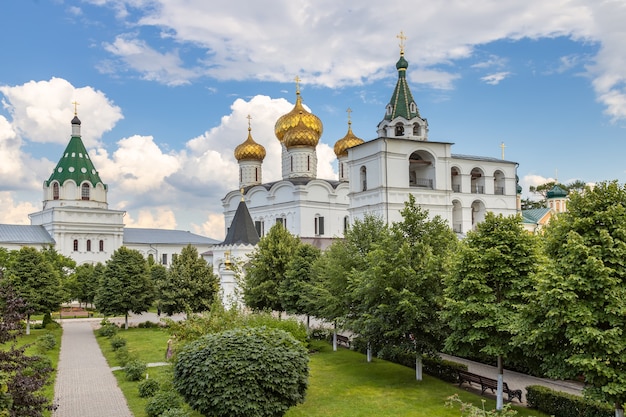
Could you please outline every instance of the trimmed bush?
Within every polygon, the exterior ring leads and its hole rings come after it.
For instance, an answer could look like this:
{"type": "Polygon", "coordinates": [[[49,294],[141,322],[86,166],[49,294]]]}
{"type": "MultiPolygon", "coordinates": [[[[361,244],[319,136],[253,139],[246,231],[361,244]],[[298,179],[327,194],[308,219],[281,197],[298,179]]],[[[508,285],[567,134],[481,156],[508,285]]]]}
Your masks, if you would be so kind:
{"type": "Polygon", "coordinates": [[[36,344],[40,352],[44,352],[53,349],[56,345],[56,340],[53,334],[49,333],[46,333],[36,338],[36,344]]]}
{"type": "Polygon", "coordinates": [[[143,398],[151,397],[155,395],[159,389],[159,384],[157,380],[153,379],[145,379],[138,384],[138,388],[139,396],[143,398]]]}
{"type": "Polygon", "coordinates": [[[118,336],[114,336],[116,337],[111,338],[111,346],[113,350],[113,351],[117,351],[119,349],[126,346],[127,341],[123,338],[118,336]]]}
{"type": "Polygon", "coordinates": [[[174,369],[174,386],[192,408],[202,414],[217,417],[276,417],[283,416],[289,408],[303,401],[307,386],[308,368],[308,354],[304,346],[288,333],[282,330],[264,327],[235,329],[213,334],[206,335],[186,345],[178,354],[174,369]]]}
{"type": "Polygon", "coordinates": [[[147,367],[145,363],[141,361],[136,359],[131,359],[133,360],[128,361],[124,367],[125,376],[128,381],[137,381],[143,378],[146,371],[147,367]]]}
{"type": "Polygon", "coordinates": [[[615,414],[613,407],[608,404],[595,401],[579,396],[555,391],[542,386],[533,385],[526,387],[527,394],[526,395],[528,406],[555,417],[613,417],[615,414]]]}
{"type": "Polygon", "coordinates": [[[149,399],[146,405],[145,410],[148,417],[159,417],[168,410],[180,408],[182,402],[180,396],[174,391],[166,391],[160,390],[153,397],[149,399]]]}
{"type": "Polygon", "coordinates": [[[128,350],[127,346],[122,346],[115,351],[115,356],[117,361],[120,366],[126,366],[126,365],[132,358],[128,350]]]}
{"type": "Polygon", "coordinates": [[[180,408],[171,408],[163,413],[160,417],[190,417],[190,413],[180,408]]]}
{"type": "Polygon", "coordinates": [[[116,335],[118,330],[118,327],[113,324],[109,323],[107,323],[98,329],[97,332],[98,336],[110,338],[116,335]]]}

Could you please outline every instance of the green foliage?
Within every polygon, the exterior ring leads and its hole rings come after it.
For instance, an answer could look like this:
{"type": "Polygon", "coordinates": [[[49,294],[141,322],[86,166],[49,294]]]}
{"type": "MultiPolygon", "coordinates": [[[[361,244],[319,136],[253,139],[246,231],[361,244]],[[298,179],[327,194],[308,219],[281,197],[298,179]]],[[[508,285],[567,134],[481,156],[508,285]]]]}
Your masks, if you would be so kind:
{"type": "Polygon", "coordinates": [[[212,266],[207,263],[198,253],[196,248],[189,245],[184,248],[178,256],[174,257],[171,265],[165,276],[161,276],[162,271],[155,267],[151,267],[151,271],[158,281],[157,289],[160,308],[166,314],[170,315],[182,312],[200,312],[209,310],[219,290],[218,278],[213,272],[212,266]]]}
{"type": "Polygon", "coordinates": [[[110,339],[112,340],[110,341],[113,351],[116,351],[121,348],[127,345],[127,340],[119,336],[116,336],[110,339]]]}
{"type": "Polygon", "coordinates": [[[461,243],[457,262],[453,272],[446,281],[444,319],[452,330],[446,341],[446,350],[461,355],[476,355],[482,353],[493,358],[499,356],[505,357],[515,349],[511,341],[516,330],[515,326],[519,319],[519,308],[526,303],[526,298],[533,285],[532,274],[536,272],[540,261],[536,238],[522,229],[520,217],[508,217],[487,213],[485,220],[477,226],[476,230],[468,233],[466,239],[461,243]]]}
{"type": "Polygon", "coordinates": [[[97,330],[98,337],[99,336],[104,337],[111,338],[116,335],[119,329],[116,325],[111,323],[107,322],[97,330]]]}
{"type": "Polygon", "coordinates": [[[77,266],[74,272],[70,278],[70,294],[72,299],[77,300],[81,303],[93,303],[97,292],[99,280],[100,280],[104,272],[104,266],[101,262],[94,266],[94,265],[88,263],[77,266]]]}
{"type": "Polygon", "coordinates": [[[301,242],[280,224],[275,224],[270,230],[267,235],[261,238],[256,249],[251,255],[243,286],[243,294],[246,305],[255,310],[283,311],[279,291],[290,261],[301,242]]]}
{"type": "Polygon", "coordinates": [[[162,414],[161,413],[161,417],[190,417],[190,413],[185,410],[181,408],[171,408],[162,414]]]}
{"type": "Polygon", "coordinates": [[[60,306],[63,299],[63,293],[59,273],[43,253],[31,247],[24,247],[15,253],[15,258],[8,269],[6,274],[20,297],[22,297],[27,304],[31,312],[36,313],[46,313],[57,310],[60,306]]]}
{"type": "Polygon", "coordinates": [[[321,251],[315,247],[309,244],[300,244],[296,249],[286,268],[285,275],[278,288],[282,309],[289,313],[296,314],[310,314],[313,312],[312,303],[306,292],[306,284],[311,281],[311,266],[320,255],[321,251]]]}
{"type": "Polygon", "coordinates": [[[152,283],[148,271],[147,262],[139,251],[129,249],[125,247],[120,247],[107,262],[105,270],[99,285],[95,299],[95,303],[100,312],[106,315],[123,315],[127,316],[129,311],[138,314],[148,309],[154,300],[152,283]]]}
{"type": "Polygon", "coordinates": [[[308,367],[308,354],[302,345],[286,332],[262,327],[256,328],[236,329],[207,335],[185,346],[178,354],[174,369],[174,385],[191,407],[204,415],[238,417],[247,417],[282,416],[291,407],[303,401],[307,385],[308,367]]]}
{"type": "Polygon", "coordinates": [[[614,416],[613,407],[606,403],[602,403],[578,396],[555,391],[542,386],[528,386],[526,397],[528,406],[555,417],[610,417],[614,416]]]}
{"type": "Polygon", "coordinates": [[[606,401],[620,405],[626,400],[626,282],[626,188],[615,181],[597,184],[594,188],[587,188],[584,193],[572,193],[567,212],[559,214],[545,230],[545,251],[550,260],[549,264],[538,276],[533,304],[525,310],[527,327],[518,342],[537,356],[545,359],[542,363],[548,375],[565,378],[580,374],[584,374],[586,384],[602,395],[606,401]]]}
{"type": "Polygon", "coordinates": [[[145,409],[145,411],[148,417],[159,417],[168,410],[180,408],[182,402],[180,396],[175,391],[171,390],[165,391],[161,390],[148,400],[145,409]]]}
{"type": "Polygon", "coordinates": [[[516,410],[510,409],[511,405],[509,404],[504,405],[503,409],[498,411],[496,410],[485,410],[485,403],[484,399],[482,407],[478,407],[470,403],[464,401],[456,394],[449,397],[446,402],[446,406],[451,408],[458,406],[461,412],[461,416],[466,417],[513,417],[518,414],[516,410]]]}
{"type": "Polygon", "coordinates": [[[56,345],[56,340],[55,336],[51,333],[46,333],[36,338],[36,342],[35,342],[40,352],[44,352],[53,349],[56,345]]]}
{"type": "MultiPolygon", "coordinates": [[[[444,360],[438,357],[428,356],[422,357],[424,372],[441,380],[452,383],[458,383],[458,371],[463,370],[467,371],[467,366],[464,364],[444,360]]],[[[377,353],[377,357],[414,369],[416,362],[416,354],[412,352],[408,352],[393,346],[386,346],[377,353]]]]}
{"type": "Polygon", "coordinates": [[[154,379],[145,379],[138,384],[138,393],[141,398],[145,398],[154,396],[159,390],[160,386],[158,381],[154,379]]]}
{"type": "Polygon", "coordinates": [[[115,357],[119,365],[123,367],[133,359],[127,347],[128,346],[123,346],[115,350],[115,357]]]}
{"type": "Polygon", "coordinates": [[[125,376],[128,381],[137,381],[143,378],[145,374],[147,367],[144,362],[137,359],[132,359],[125,364],[124,368],[125,376]]]}

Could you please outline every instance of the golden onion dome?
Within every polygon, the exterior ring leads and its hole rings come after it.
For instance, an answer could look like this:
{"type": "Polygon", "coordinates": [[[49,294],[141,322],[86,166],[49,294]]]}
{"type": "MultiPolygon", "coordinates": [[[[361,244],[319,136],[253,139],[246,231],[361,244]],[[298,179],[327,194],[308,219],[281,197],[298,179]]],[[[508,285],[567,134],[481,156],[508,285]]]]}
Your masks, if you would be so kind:
{"type": "Polygon", "coordinates": [[[297,125],[286,132],[283,138],[283,142],[286,148],[299,147],[316,147],[319,141],[319,136],[317,132],[306,125],[303,120],[300,120],[297,125]]]}
{"type": "Polygon", "coordinates": [[[342,157],[346,157],[348,154],[347,150],[357,145],[364,143],[364,141],[353,134],[351,127],[351,121],[348,124],[348,131],[346,135],[341,139],[336,142],[334,146],[334,151],[337,157],[338,158],[342,157]]]}
{"type": "Polygon", "coordinates": [[[301,123],[316,136],[315,144],[311,146],[316,146],[323,131],[323,126],[321,120],[316,116],[305,109],[302,104],[302,101],[299,90],[297,93],[296,103],[293,109],[288,113],[280,117],[275,124],[275,135],[282,144],[287,133],[287,132],[297,126],[301,123]]]}
{"type": "Polygon", "coordinates": [[[248,131],[248,136],[246,140],[235,148],[234,153],[235,158],[239,161],[244,160],[254,160],[263,161],[266,155],[266,151],[264,147],[253,140],[251,133],[251,129],[249,126],[248,131]]]}

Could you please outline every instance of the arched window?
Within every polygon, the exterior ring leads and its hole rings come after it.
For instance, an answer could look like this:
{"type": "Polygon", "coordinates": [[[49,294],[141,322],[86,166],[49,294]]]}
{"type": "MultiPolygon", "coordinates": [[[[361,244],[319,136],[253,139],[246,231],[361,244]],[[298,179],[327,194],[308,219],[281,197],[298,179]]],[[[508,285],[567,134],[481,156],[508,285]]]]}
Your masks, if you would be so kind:
{"type": "Polygon", "coordinates": [[[360,170],[360,182],[362,186],[362,191],[366,191],[367,189],[367,170],[365,166],[362,166],[360,170]]]}
{"type": "Polygon", "coordinates": [[[74,239],[76,240],[73,240],[73,250],[74,252],[78,251],[78,240],[74,239]]]}
{"type": "Polygon", "coordinates": [[[410,112],[413,113],[417,113],[417,107],[415,103],[416,102],[411,102],[409,108],[410,106],[410,112]]]}
{"type": "Polygon", "coordinates": [[[99,242],[99,251],[102,252],[104,251],[104,242],[105,241],[101,240],[99,242]]]}
{"type": "Polygon", "coordinates": [[[345,234],[348,230],[349,226],[349,217],[347,216],[345,216],[343,220],[343,230],[345,234]]]}
{"type": "Polygon", "coordinates": [[[401,124],[399,123],[395,125],[395,136],[403,136],[404,134],[404,126],[401,124]]]}
{"type": "Polygon", "coordinates": [[[91,252],[91,240],[87,240],[86,243],[86,248],[87,252],[91,252]]]}
{"type": "Polygon", "coordinates": [[[310,155],[307,155],[307,171],[310,171],[310,155]]]}
{"type": "Polygon", "coordinates": [[[420,135],[420,127],[418,123],[414,123],[413,126],[413,135],[418,136],[420,135]]]}
{"type": "Polygon", "coordinates": [[[340,178],[343,178],[344,176],[344,164],[340,162],[339,164],[340,174],[340,178]]]}
{"type": "Polygon", "coordinates": [[[81,194],[82,200],[89,200],[90,198],[90,187],[88,183],[83,183],[81,187],[81,194]]]}
{"type": "Polygon", "coordinates": [[[58,182],[54,182],[53,185],[53,199],[55,200],[59,200],[59,184],[58,182]]]}
{"type": "Polygon", "coordinates": [[[292,173],[294,169],[293,167],[294,163],[293,165],[293,156],[291,156],[290,161],[290,169],[292,173]]]}
{"type": "Polygon", "coordinates": [[[388,104],[386,108],[386,113],[387,115],[391,115],[392,114],[393,108],[391,104],[388,104]]]}
{"type": "Polygon", "coordinates": [[[258,174],[258,167],[255,167],[255,181],[259,181],[258,174]]]}

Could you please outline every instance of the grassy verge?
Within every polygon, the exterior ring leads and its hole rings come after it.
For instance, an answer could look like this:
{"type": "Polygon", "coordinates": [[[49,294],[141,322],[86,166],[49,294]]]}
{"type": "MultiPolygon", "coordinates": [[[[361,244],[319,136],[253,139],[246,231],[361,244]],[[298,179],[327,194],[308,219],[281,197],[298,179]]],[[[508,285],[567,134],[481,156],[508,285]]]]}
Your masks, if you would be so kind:
{"type": "MultiPolygon", "coordinates": [[[[52,404],[54,397],[54,385],[56,377],[56,371],[58,364],[62,332],[60,327],[53,330],[37,329],[31,328],[31,334],[21,336],[17,341],[17,346],[22,346],[28,344],[32,345],[26,349],[26,354],[29,355],[41,354],[49,358],[54,370],[50,377],[49,383],[43,388],[42,393],[52,404]],[[46,333],[50,333],[54,335],[56,342],[56,344],[54,348],[43,353],[39,351],[35,343],[38,337],[46,333]]],[[[3,345],[0,345],[0,349],[9,349],[11,345],[9,342],[3,345]]],[[[51,416],[51,411],[45,411],[44,416],[51,416]]]]}
{"type": "MultiPolygon", "coordinates": [[[[400,416],[415,417],[460,417],[460,410],[443,407],[446,399],[453,394],[458,394],[465,401],[491,409],[495,408],[495,401],[459,389],[455,386],[426,375],[422,382],[415,381],[414,370],[382,360],[376,360],[371,363],[366,362],[364,355],[345,349],[333,352],[331,346],[324,342],[314,342],[317,351],[311,355],[309,386],[305,402],[289,410],[286,417],[363,416],[396,417],[400,416]]],[[[163,329],[130,329],[117,334],[127,339],[128,349],[145,362],[158,362],[163,360],[168,335],[163,329]]],[[[116,371],[115,375],[131,409],[136,417],[145,417],[144,409],[147,400],[138,396],[138,382],[126,381],[123,371],[116,371]]],[[[148,368],[149,377],[166,382],[170,377],[171,367],[148,368]]],[[[111,366],[116,366],[115,357],[110,345],[110,339],[97,337],[100,346],[111,366]]],[[[521,407],[517,408],[520,417],[548,417],[544,414],[521,407]]],[[[198,413],[193,417],[201,417],[198,413]]]]}

